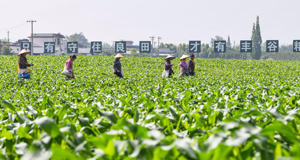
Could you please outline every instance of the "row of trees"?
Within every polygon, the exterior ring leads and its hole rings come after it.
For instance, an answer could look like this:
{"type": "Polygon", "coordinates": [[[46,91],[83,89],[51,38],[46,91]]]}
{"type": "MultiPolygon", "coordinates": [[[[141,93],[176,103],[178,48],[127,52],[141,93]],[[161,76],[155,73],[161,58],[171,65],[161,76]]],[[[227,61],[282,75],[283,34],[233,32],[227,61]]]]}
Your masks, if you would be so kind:
{"type": "MultiPolygon", "coordinates": [[[[240,53],[240,46],[231,43],[230,36],[228,36],[227,41],[227,49],[226,53],[215,53],[213,48],[214,44],[214,41],[218,40],[226,40],[220,36],[216,36],[212,38],[210,44],[202,44],[201,49],[201,53],[195,55],[198,57],[205,58],[220,58],[233,59],[231,58],[239,59],[243,58],[252,59],[270,58],[272,56],[280,54],[267,54],[262,49],[262,45],[265,49],[265,44],[262,44],[262,40],[260,28],[259,17],[257,17],[256,21],[253,25],[252,35],[251,38],[253,45],[253,52],[250,54],[244,54],[240,53]]],[[[177,45],[170,43],[161,43],[155,50],[156,53],[159,53],[158,48],[168,48],[173,51],[175,56],[180,56],[184,54],[189,54],[189,45],[184,43],[177,45]]],[[[65,37],[69,41],[77,41],[81,46],[86,47],[90,47],[90,44],[88,40],[81,31],[80,33],[76,33],[65,37]]],[[[287,46],[281,46],[280,51],[285,53],[280,53],[281,57],[284,57],[284,54],[287,54],[292,51],[292,45],[287,46]]],[[[132,48],[127,50],[130,51],[133,56],[145,56],[145,54],[138,54],[138,50],[132,48]]],[[[102,55],[111,55],[115,54],[113,50],[109,51],[104,50],[102,55]]],[[[112,48],[114,47],[106,43],[102,43],[104,48],[112,48]]]]}
{"type": "MultiPolygon", "coordinates": [[[[214,48],[213,50],[214,42],[215,41],[225,40],[224,38],[220,36],[216,36],[213,38],[211,38],[210,46],[209,44],[202,44],[201,49],[201,53],[197,54],[197,57],[206,58],[229,58],[227,59],[236,58],[245,58],[260,59],[262,56],[262,49],[261,51],[262,43],[261,33],[260,30],[259,17],[257,17],[256,24],[255,23],[253,24],[252,37],[251,37],[253,44],[253,52],[249,55],[240,53],[240,47],[238,44],[236,47],[235,42],[233,46],[230,39],[230,36],[228,36],[227,41],[227,52],[225,53],[214,53],[214,48]]],[[[168,46],[174,51],[176,56],[180,56],[184,54],[188,54],[189,48],[188,44],[180,44],[177,46],[170,44],[166,44],[165,46],[162,42],[159,47],[168,47],[168,46]]],[[[281,47],[285,49],[281,49],[287,51],[288,49],[284,45],[283,47],[281,47]]]]}
{"type": "MultiPolygon", "coordinates": [[[[220,36],[216,36],[213,38],[211,38],[210,44],[202,44],[201,49],[201,53],[195,55],[200,58],[215,58],[238,59],[266,59],[270,58],[275,59],[300,59],[300,55],[296,54],[292,52],[294,46],[290,45],[284,45],[280,47],[279,53],[266,53],[265,48],[266,44],[261,42],[262,40],[260,28],[259,17],[257,17],[256,21],[253,25],[252,34],[251,38],[253,46],[253,52],[248,54],[240,53],[240,46],[231,43],[230,36],[228,36],[227,41],[227,49],[226,53],[215,53],[213,48],[214,44],[214,41],[218,40],[226,40],[220,36]]],[[[189,54],[189,44],[184,43],[177,45],[170,43],[161,43],[155,50],[156,53],[158,53],[158,48],[168,48],[173,51],[175,56],[180,56],[184,54],[189,54]]],[[[86,47],[90,47],[90,43],[81,31],[80,33],[76,33],[66,37],[67,41],[77,41],[81,46],[86,47]]],[[[1,47],[0,54],[9,55],[13,51],[7,46],[5,45],[1,47]]],[[[147,56],[147,54],[138,54],[138,50],[130,48],[132,49],[128,49],[132,54],[134,56],[147,56]]],[[[115,54],[113,49],[109,51],[103,50],[102,55],[111,55],[115,54]]],[[[103,48],[113,48],[113,46],[107,43],[103,43],[103,48]]],[[[3,39],[2,42],[5,42],[5,39],[3,39]]]]}
{"type": "MultiPolygon", "coordinates": [[[[262,42],[262,38],[260,28],[259,17],[257,17],[256,21],[257,22],[253,24],[252,34],[251,38],[253,46],[253,52],[251,53],[246,54],[244,53],[240,53],[240,47],[239,45],[235,46],[235,41],[233,46],[230,39],[230,36],[228,36],[227,41],[227,52],[225,53],[214,53],[214,48],[213,50],[214,42],[214,41],[218,40],[225,40],[223,37],[219,36],[215,36],[215,38],[212,38],[210,44],[202,44],[201,49],[201,53],[197,54],[197,57],[204,58],[220,58],[233,59],[231,58],[238,59],[272,59],[289,59],[291,60],[300,59],[300,55],[296,53],[293,53],[293,46],[291,45],[282,45],[279,50],[279,53],[266,53],[265,51],[266,45],[267,44],[262,42]]],[[[167,45],[161,44],[160,47],[164,47],[168,46],[176,52],[175,54],[176,56],[180,56],[183,54],[188,54],[188,44],[180,44],[177,46],[170,44],[167,45]]]]}
{"type": "MultiPolygon", "coordinates": [[[[240,45],[235,45],[235,41],[232,45],[231,40],[229,35],[227,38],[227,49],[226,53],[214,53],[213,45],[215,40],[225,40],[224,38],[218,35],[211,39],[210,44],[202,44],[201,49],[201,53],[195,55],[200,58],[215,58],[238,59],[266,59],[270,58],[275,59],[300,59],[300,55],[292,53],[293,47],[292,45],[281,45],[279,53],[265,53],[266,44],[262,42],[261,34],[260,30],[259,17],[257,17],[256,23],[253,24],[252,36],[251,38],[253,42],[253,52],[248,54],[240,53],[240,45]]],[[[184,54],[189,54],[189,45],[186,43],[184,43],[177,45],[170,43],[160,43],[159,48],[170,48],[170,50],[175,52],[174,55],[178,57],[184,54]]],[[[80,33],[76,33],[66,37],[68,41],[76,41],[80,44],[85,47],[91,46],[87,39],[82,32],[80,33]]],[[[130,51],[132,56],[150,56],[145,54],[139,54],[137,49],[131,48],[127,50],[130,51]]],[[[102,55],[106,55],[111,56],[115,54],[113,49],[109,51],[105,50],[104,49],[102,55]]],[[[113,46],[107,43],[103,43],[103,48],[113,48],[113,46]]],[[[154,52],[158,53],[158,48],[156,48],[154,52]]]]}

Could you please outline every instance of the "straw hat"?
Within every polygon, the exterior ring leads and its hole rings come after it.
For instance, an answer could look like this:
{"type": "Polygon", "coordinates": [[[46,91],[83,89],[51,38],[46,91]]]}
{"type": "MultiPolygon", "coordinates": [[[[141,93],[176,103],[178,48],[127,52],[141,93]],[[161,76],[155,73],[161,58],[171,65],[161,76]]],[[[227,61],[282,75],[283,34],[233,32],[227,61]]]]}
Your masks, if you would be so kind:
{"type": "Polygon", "coordinates": [[[118,53],[115,57],[116,58],[123,58],[123,56],[122,55],[118,53]]]}
{"type": "Polygon", "coordinates": [[[168,55],[165,59],[165,60],[169,59],[172,60],[176,58],[177,57],[175,57],[172,55],[168,55]]]}
{"type": "Polygon", "coordinates": [[[189,56],[187,55],[182,55],[182,58],[181,56],[180,60],[189,58],[189,56]]]}
{"type": "Polygon", "coordinates": [[[23,54],[30,54],[32,52],[25,50],[27,49],[22,49],[21,52],[16,56],[19,56],[23,54]]]}

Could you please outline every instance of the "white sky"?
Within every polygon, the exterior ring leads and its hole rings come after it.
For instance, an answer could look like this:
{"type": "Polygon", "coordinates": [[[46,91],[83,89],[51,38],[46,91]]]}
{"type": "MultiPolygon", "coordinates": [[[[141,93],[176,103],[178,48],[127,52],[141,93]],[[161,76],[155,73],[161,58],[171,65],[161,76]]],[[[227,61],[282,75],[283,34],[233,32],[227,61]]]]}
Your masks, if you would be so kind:
{"type": "Polygon", "coordinates": [[[256,20],[256,16],[260,15],[260,22],[263,41],[268,39],[273,40],[278,39],[280,44],[292,44],[293,39],[300,39],[300,0],[0,0],[1,7],[0,12],[1,17],[0,30],[0,38],[8,37],[6,28],[10,28],[10,38],[13,41],[29,36],[31,32],[29,23],[24,23],[28,20],[33,19],[37,21],[34,25],[34,33],[56,33],[60,32],[64,35],[68,35],[78,32],[83,32],[89,41],[99,40],[110,44],[114,41],[122,39],[127,40],[133,40],[135,45],[138,45],[138,41],[149,40],[150,35],[163,37],[161,42],[168,43],[188,43],[189,40],[200,40],[204,43],[209,43],[211,38],[217,35],[224,37],[227,41],[227,36],[230,35],[232,44],[234,40],[238,45],[240,40],[246,40],[251,38],[252,26],[256,20]],[[15,28],[11,28],[23,23],[24,24],[15,28]]]}

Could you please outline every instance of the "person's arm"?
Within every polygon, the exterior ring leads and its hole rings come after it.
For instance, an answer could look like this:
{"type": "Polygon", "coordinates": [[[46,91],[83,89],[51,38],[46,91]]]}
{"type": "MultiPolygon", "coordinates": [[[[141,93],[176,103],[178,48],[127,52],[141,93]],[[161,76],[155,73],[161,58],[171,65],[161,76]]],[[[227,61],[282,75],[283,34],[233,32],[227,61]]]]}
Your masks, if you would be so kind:
{"type": "Polygon", "coordinates": [[[114,61],[113,66],[115,72],[117,72],[117,66],[116,61],[114,61]]]}
{"type": "Polygon", "coordinates": [[[191,73],[193,71],[194,65],[192,61],[190,59],[188,66],[188,68],[190,71],[191,73]]]}
{"type": "Polygon", "coordinates": [[[169,67],[173,65],[171,63],[167,63],[166,61],[165,65],[169,67]]]}
{"type": "Polygon", "coordinates": [[[188,70],[188,67],[186,63],[183,63],[183,67],[187,70],[188,70]]]}
{"type": "Polygon", "coordinates": [[[165,65],[165,70],[170,70],[170,69],[172,65],[171,64],[166,62],[165,65]]]}
{"type": "Polygon", "coordinates": [[[174,74],[174,72],[170,66],[169,72],[170,74],[174,74]]]}
{"type": "Polygon", "coordinates": [[[195,69],[195,65],[193,61],[192,63],[192,68],[191,69],[193,73],[195,69]]]}
{"type": "Polygon", "coordinates": [[[28,64],[26,59],[24,57],[20,57],[19,61],[20,67],[21,65],[24,66],[28,67],[33,66],[32,64],[28,64]]]}
{"type": "Polygon", "coordinates": [[[72,67],[72,65],[70,61],[67,61],[66,63],[66,67],[67,71],[70,71],[72,67]]]}
{"type": "Polygon", "coordinates": [[[183,63],[181,61],[179,65],[181,67],[183,67],[183,63]]]}
{"type": "Polygon", "coordinates": [[[121,66],[120,62],[116,61],[114,63],[114,69],[116,72],[120,72],[121,68],[121,66]]]}

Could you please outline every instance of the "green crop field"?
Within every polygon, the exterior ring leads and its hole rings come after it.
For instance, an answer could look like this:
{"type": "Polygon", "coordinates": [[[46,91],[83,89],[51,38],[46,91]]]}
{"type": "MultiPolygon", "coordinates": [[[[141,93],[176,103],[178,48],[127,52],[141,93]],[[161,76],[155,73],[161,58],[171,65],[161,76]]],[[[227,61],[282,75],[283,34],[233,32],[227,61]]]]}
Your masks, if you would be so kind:
{"type": "Polygon", "coordinates": [[[30,68],[32,78],[28,80],[17,79],[17,56],[0,56],[0,70],[1,76],[0,91],[0,159],[18,160],[42,160],[46,159],[59,160],[122,160],[146,159],[151,160],[195,159],[206,160],[244,160],[259,159],[263,160],[300,159],[300,80],[300,61],[263,61],[241,60],[195,59],[197,76],[192,77],[178,78],[179,72],[179,59],[173,61],[174,65],[175,77],[168,79],[163,79],[161,75],[164,68],[164,58],[144,58],[126,57],[121,60],[124,72],[125,79],[119,79],[113,75],[113,57],[78,57],[74,63],[74,67],[76,79],[68,81],[61,74],[64,64],[68,57],[58,56],[28,56],[28,62],[36,65],[30,68]]]}

